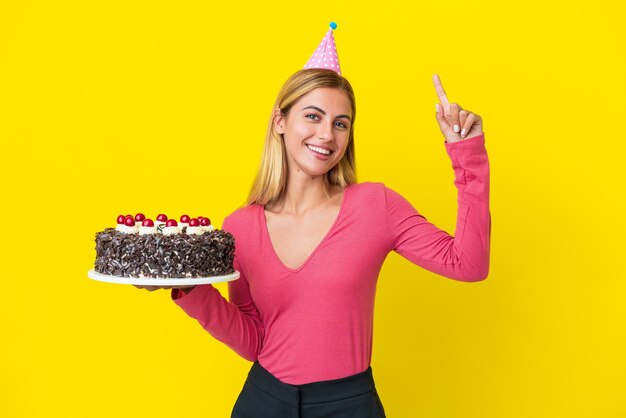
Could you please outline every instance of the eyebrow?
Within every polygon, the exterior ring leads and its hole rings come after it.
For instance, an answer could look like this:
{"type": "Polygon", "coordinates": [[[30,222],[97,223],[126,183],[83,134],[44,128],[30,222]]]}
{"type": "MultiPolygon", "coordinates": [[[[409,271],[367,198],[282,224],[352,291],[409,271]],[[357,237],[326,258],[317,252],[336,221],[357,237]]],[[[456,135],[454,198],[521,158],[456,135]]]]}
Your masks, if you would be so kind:
{"type": "MultiPolygon", "coordinates": [[[[324,115],[326,115],[326,112],[320,108],[312,105],[306,107],[301,109],[301,111],[306,109],[310,108],[314,109],[318,111],[324,115]]],[[[349,116],[345,114],[341,114],[343,115],[338,115],[337,118],[345,118],[349,120],[351,120],[350,116],[349,116]]]]}

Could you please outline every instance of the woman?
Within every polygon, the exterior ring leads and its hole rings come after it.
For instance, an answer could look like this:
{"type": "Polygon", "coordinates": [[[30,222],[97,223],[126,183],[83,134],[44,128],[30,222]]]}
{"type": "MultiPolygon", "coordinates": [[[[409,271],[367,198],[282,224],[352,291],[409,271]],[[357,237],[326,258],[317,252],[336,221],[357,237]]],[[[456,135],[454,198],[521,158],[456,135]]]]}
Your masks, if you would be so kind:
{"type": "Polygon", "coordinates": [[[354,125],[356,113],[354,93],[348,81],[334,70],[310,68],[298,71],[288,79],[278,95],[268,129],[261,165],[246,204],[225,218],[222,228],[235,235],[236,247],[234,265],[241,274],[239,279],[228,283],[229,302],[211,285],[172,289],[172,299],[216,338],[253,363],[251,370],[234,407],[232,417],[385,417],[384,409],[375,387],[371,366],[374,301],[378,274],[388,253],[395,251],[417,265],[448,278],[467,282],[483,280],[488,276],[491,221],[489,206],[489,166],[480,116],[462,109],[458,104],[449,103],[437,75],[433,79],[440,102],[436,115],[455,174],[455,184],[458,190],[458,214],[454,237],[430,223],[401,195],[381,183],[356,183],[354,125]]]}

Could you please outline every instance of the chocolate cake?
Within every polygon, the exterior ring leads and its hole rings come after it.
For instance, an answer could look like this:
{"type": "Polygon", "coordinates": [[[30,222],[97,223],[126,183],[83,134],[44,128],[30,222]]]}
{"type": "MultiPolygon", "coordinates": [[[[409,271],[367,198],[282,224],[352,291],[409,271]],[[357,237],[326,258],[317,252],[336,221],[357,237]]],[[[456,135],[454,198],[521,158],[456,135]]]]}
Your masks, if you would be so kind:
{"type": "Polygon", "coordinates": [[[217,276],[235,273],[233,265],[235,245],[234,236],[227,231],[216,229],[210,224],[210,220],[204,217],[190,218],[186,215],[181,216],[181,226],[174,220],[162,214],[157,217],[157,226],[142,214],[135,215],[119,215],[117,228],[107,228],[95,234],[96,250],[95,271],[102,274],[126,277],[149,278],[187,278],[217,276]]]}

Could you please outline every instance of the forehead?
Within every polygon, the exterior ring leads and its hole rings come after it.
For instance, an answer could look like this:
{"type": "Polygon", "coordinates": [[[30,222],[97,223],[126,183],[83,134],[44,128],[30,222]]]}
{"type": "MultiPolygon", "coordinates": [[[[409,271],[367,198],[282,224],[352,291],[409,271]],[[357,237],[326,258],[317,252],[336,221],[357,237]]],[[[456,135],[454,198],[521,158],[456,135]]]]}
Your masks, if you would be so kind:
{"type": "Polygon", "coordinates": [[[298,102],[298,110],[309,105],[315,105],[321,108],[327,112],[336,113],[343,113],[351,115],[351,103],[346,92],[338,88],[316,88],[302,97],[298,102]]]}

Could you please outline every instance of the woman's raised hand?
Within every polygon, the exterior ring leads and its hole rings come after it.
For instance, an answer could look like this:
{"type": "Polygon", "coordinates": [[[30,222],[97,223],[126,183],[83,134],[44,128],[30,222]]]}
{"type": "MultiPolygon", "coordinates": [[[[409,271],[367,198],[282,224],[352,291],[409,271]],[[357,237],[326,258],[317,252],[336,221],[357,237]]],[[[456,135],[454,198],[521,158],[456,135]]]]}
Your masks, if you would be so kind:
{"type": "Polygon", "coordinates": [[[449,102],[438,75],[434,73],[433,80],[440,103],[436,105],[437,110],[436,119],[445,138],[446,142],[451,143],[471,138],[483,134],[482,118],[477,114],[464,109],[458,104],[449,102]]]}

